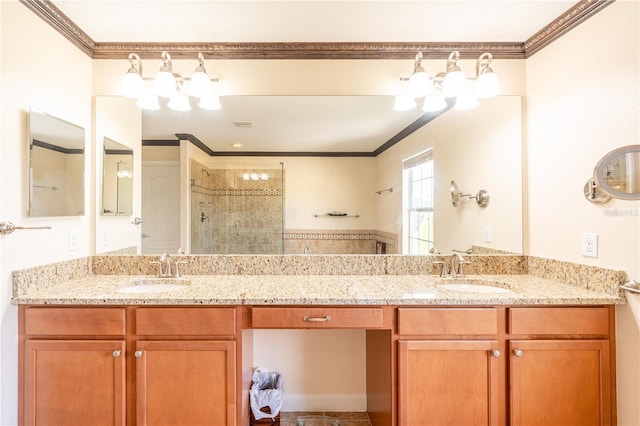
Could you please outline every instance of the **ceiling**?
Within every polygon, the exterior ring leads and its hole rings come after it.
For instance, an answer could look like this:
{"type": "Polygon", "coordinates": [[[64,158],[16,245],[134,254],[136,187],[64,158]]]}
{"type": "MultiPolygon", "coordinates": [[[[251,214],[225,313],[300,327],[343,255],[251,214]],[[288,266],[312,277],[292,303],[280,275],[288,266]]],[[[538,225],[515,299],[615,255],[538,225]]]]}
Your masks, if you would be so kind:
{"type": "MultiPolygon", "coordinates": [[[[55,21],[63,33],[94,58],[126,58],[127,52],[136,51],[143,57],[158,57],[158,52],[170,48],[174,58],[196,49],[204,50],[206,58],[221,57],[323,57],[367,58],[372,57],[411,58],[417,50],[445,54],[456,49],[477,59],[478,49],[494,51],[494,57],[526,57],[591,15],[595,4],[602,8],[606,0],[579,1],[561,0],[372,1],[352,0],[229,1],[201,0],[158,1],[54,0],[41,5],[35,0],[22,1],[45,19],[55,21]],[[49,8],[43,13],[36,9],[49,8]]],[[[188,133],[214,151],[372,152],[423,114],[418,112],[406,113],[404,117],[392,112],[389,98],[366,96],[336,100],[331,97],[222,97],[222,110],[202,111],[196,107],[186,114],[165,109],[143,113],[143,139],[175,139],[175,133],[188,133]],[[255,128],[237,128],[232,121],[248,121],[255,122],[255,128]],[[230,148],[233,142],[242,142],[243,148],[230,148]],[[336,127],[344,137],[336,140],[336,127]]]]}

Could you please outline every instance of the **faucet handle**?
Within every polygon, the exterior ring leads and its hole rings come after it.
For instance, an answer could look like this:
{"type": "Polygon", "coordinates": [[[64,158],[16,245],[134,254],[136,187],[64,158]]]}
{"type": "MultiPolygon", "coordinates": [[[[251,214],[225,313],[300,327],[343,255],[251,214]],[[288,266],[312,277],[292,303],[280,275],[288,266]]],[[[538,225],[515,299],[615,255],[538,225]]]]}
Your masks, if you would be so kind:
{"type": "Polygon", "coordinates": [[[442,269],[441,272],[440,277],[444,278],[448,277],[450,269],[449,270],[450,266],[449,262],[437,260],[435,260],[431,263],[435,264],[439,264],[442,265],[442,269]]]}
{"type": "Polygon", "coordinates": [[[174,272],[174,276],[175,278],[179,278],[181,277],[181,273],[179,265],[188,265],[188,263],[189,262],[180,260],[181,261],[176,260],[174,263],[175,268],[174,272]]]}
{"type": "Polygon", "coordinates": [[[457,272],[458,276],[463,277],[465,277],[465,274],[463,269],[463,265],[466,264],[470,264],[473,262],[465,260],[460,260],[458,264],[458,270],[457,272]]]}
{"type": "Polygon", "coordinates": [[[161,261],[155,260],[157,261],[151,261],[150,264],[157,264],[158,266],[157,278],[163,275],[163,264],[161,261]]]}

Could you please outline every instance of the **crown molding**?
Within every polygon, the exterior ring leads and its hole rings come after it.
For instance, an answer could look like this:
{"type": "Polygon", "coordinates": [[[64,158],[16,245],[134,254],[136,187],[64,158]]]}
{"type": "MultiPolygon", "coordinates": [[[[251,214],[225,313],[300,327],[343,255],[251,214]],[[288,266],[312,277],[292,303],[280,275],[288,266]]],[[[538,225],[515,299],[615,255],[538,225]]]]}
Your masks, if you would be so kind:
{"type": "Polygon", "coordinates": [[[612,4],[616,0],[582,0],[564,13],[524,42],[525,58],[530,57],[555,40],[606,7],[612,4]]]}
{"type": "Polygon", "coordinates": [[[114,42],[96,42],[48,0],[19,0],[26,6],[59,32],[90,57],[94,59],[127,59],[129,53],[134,52],[144,59],[157,58],[162,51],[170,51],[173,58],[192,58],[201,52],[211,59],[413,59],[418,51],[432,59],[446,59],[451,51],[458,50],[463,58],[477,58],[482,52],[491,52],[494,59],[523,59],[532,55],[568,31],[616,0],[582,0],[572,7],[533,36],[524,42],[368,42],[364,43],[346,42],[339,43],[329,42],[279,42],[259,43],[255,42],[243,43],[168,43],[114,42]]]}

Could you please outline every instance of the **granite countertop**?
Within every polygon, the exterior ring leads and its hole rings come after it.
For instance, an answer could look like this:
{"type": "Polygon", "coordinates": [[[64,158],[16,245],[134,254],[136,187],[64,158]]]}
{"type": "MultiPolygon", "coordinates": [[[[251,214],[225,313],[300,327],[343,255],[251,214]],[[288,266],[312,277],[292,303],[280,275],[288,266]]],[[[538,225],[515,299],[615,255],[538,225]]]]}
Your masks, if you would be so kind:
{"type": "Polygon", "coordinates": [[[180,288],[165,292],[144,292],[132,293],[122,292],[123,288],[135,285],[148,285],[151,290],[159,289],[157,285],[167,284],[150,276],[134,275],[91,275],[86,277],[63,281],[42,289],[25,293],[12,299],[12,304],[85,305],[595,305],[624,303],[624,298],[618,295],[595,291],[532,275],[469,275],[464,278],[444,279],[434,275],[187,275],[172,284],[180,284],[180,288]],[[486,284],[510,290],[504,293],[484,293],[473,291],[473,285],[486,284]],[[469,284],[470,291],[449,290],[439,285],[453,282],[469,284]]]}

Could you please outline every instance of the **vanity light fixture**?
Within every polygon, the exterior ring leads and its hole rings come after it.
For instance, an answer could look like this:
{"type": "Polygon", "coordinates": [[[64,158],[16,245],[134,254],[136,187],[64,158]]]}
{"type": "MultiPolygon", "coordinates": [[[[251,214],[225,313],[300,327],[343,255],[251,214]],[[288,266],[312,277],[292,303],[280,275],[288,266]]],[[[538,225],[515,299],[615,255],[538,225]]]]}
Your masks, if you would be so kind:
{"type": "Polygon", "coordinates": [[[254,181],[261,180],[265,181],[269,179],[268,174],[265,172],[261,172],[259,173],[255,171],[251,172],[247,171],[245,171],[242,176],[244,181],[252,180],[254,181]]]}
{"type": "Polygon", "coordinates": [[[395,99],[394,110],[403,111],[413,109],[416,105],[415,98],[424,98],[422,110],[426,112],[435,112],[443,110],[448,104],[445,98],[455,99],[454,109],[462,111],[472,109],[479,105],[479,99],[495,96],[499,93],[498,79],[490,65],[493,57],[491,53],[482,53],[476,62],[476,72],[474,77],[466,78],[459,65],[460,55],[459,51],[452,51],[447,59],[446,70],[431,77],[426,73],[422,64],[423,57],[421,51],[416,55],[414,63],[414,73],[408,78],[400,78],[401,82],[408,82],[409,88],[401,86],[395,99]],[[470,89],[474,86],[474,91],[470,89]]]}
{"type": "Polygon", "coordinates": [[[167,52],[161,52],[162,65],[154,78],[143,77],[141,57],[135,53],[129,54],[128,58],[130,67],[122,80],[122,95],[137,100],[136,104],[142,109],[151,110],[156,110],[160,109],[159,97],[169,98],[168,108],[178,111],[187,111],[191,110],[190,97],[199,98],[198,107],[207,110],[217,110],[221,108],[220,99],[212,90],[212,82],[217,82],[217,79],[211,79],[204,68],[204,57],[203,53],[198,53],[198,64],[193,75],[189,78],[181,76],[173,71],[171,55],[167,52]],[[154,80],[152,93],[145,93],[145,80],[154,80]],[[187,90],[186,83],[189,82],[187,90]]]}

